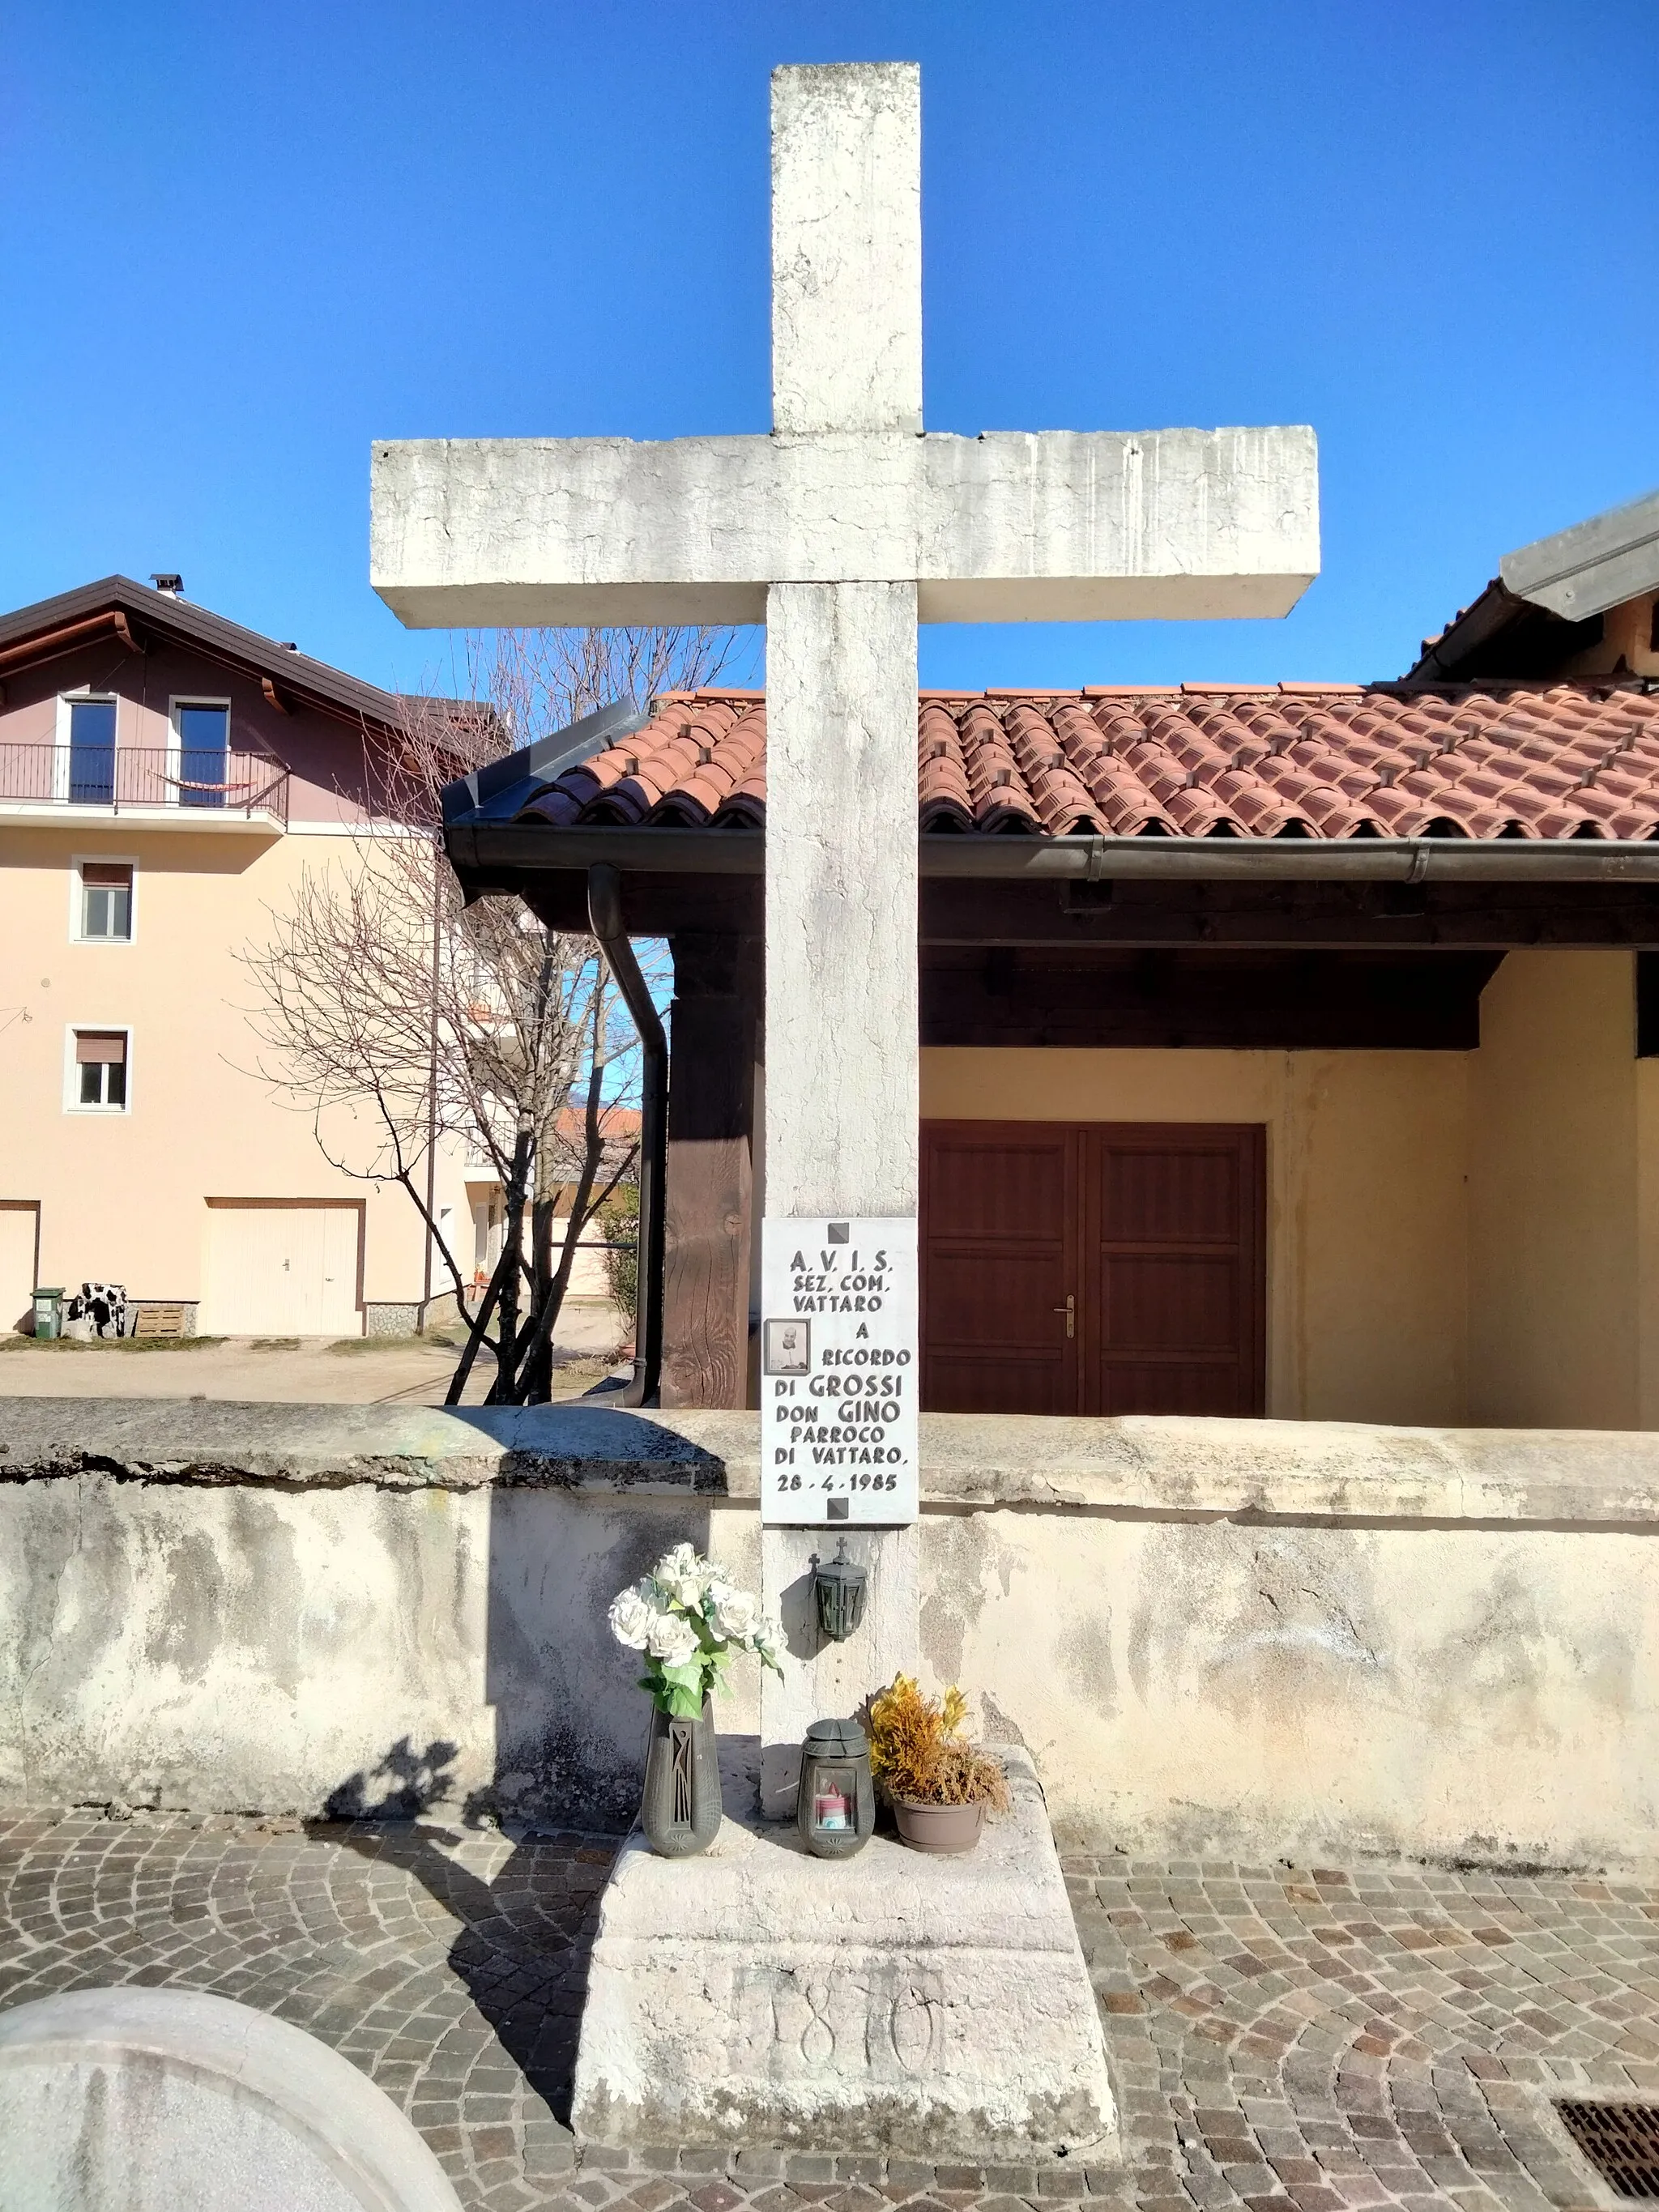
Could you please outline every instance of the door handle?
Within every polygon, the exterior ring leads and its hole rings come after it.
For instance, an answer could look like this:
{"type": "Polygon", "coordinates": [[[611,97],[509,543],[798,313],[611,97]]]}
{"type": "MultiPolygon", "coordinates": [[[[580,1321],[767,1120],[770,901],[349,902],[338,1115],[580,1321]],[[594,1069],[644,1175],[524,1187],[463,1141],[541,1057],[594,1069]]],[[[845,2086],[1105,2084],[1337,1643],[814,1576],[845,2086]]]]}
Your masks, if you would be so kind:
{"type": "Polygon", "coordinates": [[[1064,1306],[1057,1306],[1051,1310],[1057,1314],[1063,1313],[1066,1318],[1066,1334],[1068,1340],[1075,1337],[1076,1302],[1075,1294],[1068,1294],[1064,1306]]]}

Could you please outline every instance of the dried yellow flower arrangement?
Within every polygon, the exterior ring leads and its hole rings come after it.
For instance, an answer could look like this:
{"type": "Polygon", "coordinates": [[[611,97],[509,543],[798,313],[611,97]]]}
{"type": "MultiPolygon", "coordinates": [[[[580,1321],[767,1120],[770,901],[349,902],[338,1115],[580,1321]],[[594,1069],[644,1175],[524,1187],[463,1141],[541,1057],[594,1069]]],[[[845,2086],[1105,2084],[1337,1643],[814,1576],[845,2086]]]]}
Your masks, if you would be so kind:
{"type": "Polygon", "coordinates": [[[919,1849],[939,1851],[965,1850],[976,1843],[986,1810],[1007,1811],[1012,1801],[1001,1762],[962,1738],[967,1699],[957,1687],[948,1688],[942,1700],[927,1698],[915,1680],[902,1674],[871,1700],[868,1714],[872,1771],[878,1789],[894,1808],[902,1838],[919,1849]]]}

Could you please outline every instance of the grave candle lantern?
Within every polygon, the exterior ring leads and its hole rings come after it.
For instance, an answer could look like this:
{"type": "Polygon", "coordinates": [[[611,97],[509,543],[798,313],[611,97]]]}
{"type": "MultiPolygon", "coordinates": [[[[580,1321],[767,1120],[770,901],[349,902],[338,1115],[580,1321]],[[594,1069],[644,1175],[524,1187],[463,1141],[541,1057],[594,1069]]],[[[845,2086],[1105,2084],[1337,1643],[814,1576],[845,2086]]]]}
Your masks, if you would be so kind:
{"type": "Polygon", "coordinates": [[[807,1730],[803,1747],[797,1805],[797,1828],[807,1848],[817,1856],[831,1858],[848,1857],[861,1849],[873,1830],[875,1808],[868,1744],[861,1727],[854,1720],[830,1719],[814,1722],[807,1730]]]}
{"type": "Polygon", "coordinates": [[[844,1536],[839,1542],[835,1560],[817,1565],[814,1577],[814,1590],[819,1628],[824,1636],[833,1641],[845,1641],[856,1630],[863,1616],[867,1577],[866,1570],[847,1560],[844,1536]]]}

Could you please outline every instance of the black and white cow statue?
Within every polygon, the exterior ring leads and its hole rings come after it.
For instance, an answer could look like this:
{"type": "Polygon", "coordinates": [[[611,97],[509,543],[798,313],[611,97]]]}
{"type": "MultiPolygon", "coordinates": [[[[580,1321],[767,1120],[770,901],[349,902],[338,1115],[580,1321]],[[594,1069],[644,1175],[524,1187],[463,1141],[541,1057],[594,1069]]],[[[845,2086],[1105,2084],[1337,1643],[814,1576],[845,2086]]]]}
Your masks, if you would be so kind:
{"type": "Polygon", "coordinates": [[[65,1304],[65,1317],[70,1320],[91,1319],[97,1335],[101,1338],[120,1337],[125,1334],[128,1303],[125,1285],[84,1280],[78,1293],[71,1296],[65,1304]]]}

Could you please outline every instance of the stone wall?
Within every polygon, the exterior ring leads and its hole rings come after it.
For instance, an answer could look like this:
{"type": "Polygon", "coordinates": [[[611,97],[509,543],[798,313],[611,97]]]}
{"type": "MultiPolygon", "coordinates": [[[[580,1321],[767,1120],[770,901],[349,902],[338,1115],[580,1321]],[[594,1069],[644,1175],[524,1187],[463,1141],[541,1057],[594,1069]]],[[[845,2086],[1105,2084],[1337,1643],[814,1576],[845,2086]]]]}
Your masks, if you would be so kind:
{"type": "MultiPolygon", "coordinates": [[[[1099,1423],[923,1417],[922,1643],[929,1670],[974,1691],[987,1724],[1030,1745],[1060,1833],[1184,1856],[1368,1853],[1578,1866],[1649,1856],[1659,1788],[1655,1634],[1659,1608],[1659,1437],[1601,1431],[1475,1431],[1144,1418],[1099,1423]]],[[[646,1718],[631,1661],[605,1634],[605,1604],[667,1543],[686,1537],[758,1581],[755,1416],[562,1408],[531,1413],[13,1401],[0,1441],[0,1802],[106,1802],[312,1814],[446,1803],[550,1820],[618,1825],[633,1809],[646,1718]]],[[[721,1724],[754,1730],[757,1685],[740,1670],[721,1724]]]]}

